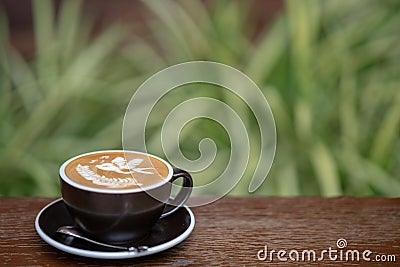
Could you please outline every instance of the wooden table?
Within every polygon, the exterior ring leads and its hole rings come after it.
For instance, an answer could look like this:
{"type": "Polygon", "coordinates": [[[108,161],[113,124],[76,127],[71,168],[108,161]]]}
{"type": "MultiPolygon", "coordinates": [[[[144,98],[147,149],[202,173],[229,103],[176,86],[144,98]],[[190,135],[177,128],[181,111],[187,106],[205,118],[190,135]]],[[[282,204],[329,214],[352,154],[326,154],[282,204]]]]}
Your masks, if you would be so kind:
{"type": "Polygon", "coordinates": [[[175,247],[158,254],[135,259],[119,260],[106,260],[92,259],[71,255],[53,248],[40,239],[34,228],[34,219],[39,210],[53,199],[44,198],[0,198],[0,265],[11,266],[114,266],[118,265],[141,266],[251,266],[258,265],[341,266],[345,265],[376,266],[400,266],[400,198],[354,198],[350,197],[332,198],[304,197],[285,198],[277,197],[228,197],[209,205],[193,209],[196,219],[196,227],[187,240],[175,247]],[[390,257],[393,262],[376,262],[378,253],[381,258],[384,254],[388,261],[390,257]],[[353,260],[352,253],[356,259],[356,249],[359,253],[360,261],[353,260]],[[334,259],[334,255],[340,256],[343,252],[342,261],[334,259]],[[329,259],[329,247],[336,252],[331,251],[333,260],[329,259]],[[313,261],[312,249],[316,254],[316,260],[313,261]],[[347,245],[342,240],[337,244],[338,239],[346,239],[347,245]],[[347,253],[349,261],[344,261],[347,253]],[[323,261],[318,260],[322,253],[323,261]],[[368,261],[362,258],[363,252],[365,257],[368,261]],[[273,249],[272,260],[270,256],[273,249]],[[328,250],[324,255],[323,250],[328,250]],[[299,257],[297,261],[296,251],[299,257]]]}

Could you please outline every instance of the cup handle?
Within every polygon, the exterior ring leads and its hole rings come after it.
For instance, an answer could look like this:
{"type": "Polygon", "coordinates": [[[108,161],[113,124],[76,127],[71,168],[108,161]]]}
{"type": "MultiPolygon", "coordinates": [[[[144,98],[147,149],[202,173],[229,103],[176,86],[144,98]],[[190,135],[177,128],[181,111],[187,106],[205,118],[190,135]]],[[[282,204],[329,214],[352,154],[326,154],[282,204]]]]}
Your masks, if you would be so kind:
{"type": "Polygon", "coordinates": [[[173,213],[181,207],[186,201],[189,197],[192,191],[193,183],[193,181],[191,175],[187,172],[183,170],[174,167],[173,171],[173,175],[171,180],[170,181],[171,183],[177,179],[182,177],[184,180],[183,179],[183,184],[180,190],[176,196],[175,198],[171,199],[166,203],[167,205],[163,213],[160,218],[163,218],[173,213]]]}

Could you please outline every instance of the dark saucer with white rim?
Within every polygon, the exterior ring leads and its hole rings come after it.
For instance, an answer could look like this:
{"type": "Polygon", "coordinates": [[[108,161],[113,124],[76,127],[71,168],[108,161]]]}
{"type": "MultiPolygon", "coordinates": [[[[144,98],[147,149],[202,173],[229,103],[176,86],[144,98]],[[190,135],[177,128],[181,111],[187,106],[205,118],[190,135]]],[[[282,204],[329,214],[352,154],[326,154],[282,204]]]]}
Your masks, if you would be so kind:
{"type": "Polygon", "coordinates": [[[108,259],[122,259],[139,257],[154,254],[170,248],[178,244],[187,238],[194,229],[195,219],[191,210],[187,206],[182,207],[171,215],[159,220],[147,237],[139,241],[126,244],[126,246],[136,246],[134,247],[146,246],[149,248],[145,250],[137,252],[127,251],[120,251],[103,247],[75,238],[68,238],[56,232],[59,227],[69,225],[73,225],[73,222],[62,199],[60,198],[50,203],[41,210],[38,214],[35,221],[35,227],[38,234],[45,242],[54,247],[63,251],[73,254],[86,257],[108,259]]]}

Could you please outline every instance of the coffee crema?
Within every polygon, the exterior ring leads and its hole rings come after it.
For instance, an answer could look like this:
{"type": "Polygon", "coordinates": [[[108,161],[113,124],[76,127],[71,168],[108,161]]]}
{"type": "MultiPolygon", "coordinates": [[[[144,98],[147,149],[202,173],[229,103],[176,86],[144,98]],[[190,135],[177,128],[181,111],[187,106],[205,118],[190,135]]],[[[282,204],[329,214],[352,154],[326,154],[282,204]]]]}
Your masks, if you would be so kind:
{"type": "Polygon", "coordinates": [[[169,173],[168,166],[162,161],[150,155],[127,151],[102,151],[80,156],[69,162],[65,167],[64,171],[66,176],[71,180],[79,184],[93,188],[108,189],[130,189],[146,187],[160,182],[167,178],[169,173]]]}

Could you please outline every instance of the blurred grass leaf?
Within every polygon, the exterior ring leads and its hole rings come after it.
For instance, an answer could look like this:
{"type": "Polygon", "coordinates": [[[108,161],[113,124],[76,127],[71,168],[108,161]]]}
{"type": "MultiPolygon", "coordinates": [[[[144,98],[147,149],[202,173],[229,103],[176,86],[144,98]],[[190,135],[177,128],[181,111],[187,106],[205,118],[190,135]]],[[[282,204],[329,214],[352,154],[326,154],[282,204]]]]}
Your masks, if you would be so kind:
{"type": "MultiPolygon", "coordinates": [[[[82,14],[82,2],[77,0],[62,1],[57,14],[51,0],[32,0],[32,8],[36,55],[32,60],[25,60],[10,44],[8,22],[5,14],[0,13],[0,195],[58,195],[57,169],[60,163],[71,156],[92,150],[117,148],[121,147],[121,127],[125,108],[135,88],[156,71],[170,65],[191,60],[209,60],[228,64],[243,71],[257,83],[267,98],[274,114],[277,126],[278,139],[276,159],[267,180],[255,194],[273,195],[315,195],[334,196],[343,194],[399,196],[400,190],[400,93],[400,36],[397,31],[400,20],[400,5],[398,1],[355,0],[351,1],[305,1],[287,0],[282,11],[271,24],[258,32],[254,40],[249,37],[252,5],[257,5],[257,1],[144,1],[143,5],[149,14],[148,18],[133,25],[113,24],[93,35],[94,19],[82,14]],[[143,27],[149,30],[145,37],[134,30],[143,27]]],[[[186,90],[176,91],[160,102],[160,108],[150,121],[148,133],[150,152],[162,154],[158,132],[168,111],[173,105],[189,98],[202,96],[216,98],[233,107],[248,127],[251,147],[250,163],[244,177],[230,194],[239,195],[247,194],[248,183],[258,159],[257,154],[260,144],[256,121],[250,110],[236,97],[220,89],[193,87],[186,90]]],[[[215,140],[219,149],[218,158],[204,174],[195,174],[195,178],[204,183],[224,170],[230,153],[229,137],[208,120],[198,120],[183,130],[180,139],[186,155],[195,158],[199,154],[197,141],[206,135],[215,140]]]]}

